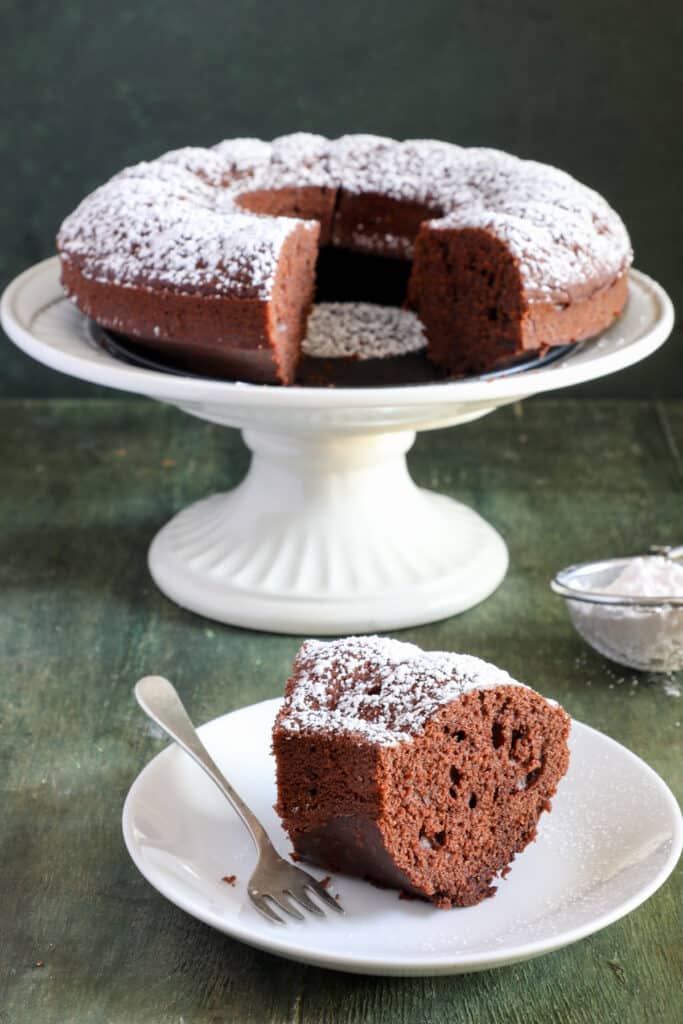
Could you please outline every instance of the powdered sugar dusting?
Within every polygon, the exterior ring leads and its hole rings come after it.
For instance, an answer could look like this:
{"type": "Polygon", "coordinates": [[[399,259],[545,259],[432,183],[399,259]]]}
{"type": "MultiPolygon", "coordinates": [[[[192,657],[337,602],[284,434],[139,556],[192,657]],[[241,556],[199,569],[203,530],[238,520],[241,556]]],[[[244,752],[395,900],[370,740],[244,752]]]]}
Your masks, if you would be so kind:
{"type": "Polygon", "coordinates": [[[97,282],[147,286],[193,293],[268,298],[271,292],[280,252],[286,239],[301,223],[290,218],[258,217],[242,212],[220,210],[216,201],[217,192],[195,177],[187,188],[184,180],[185,170],[171,165],[168,172],[156,166],[154,178],[131,174],[118,177],[88,197],[63,224],[57,241],[64,257],[77,260],[84,276],[97,282]]]}
{"type": "Polygon", "coordinates": [[[583,201],[560,206],[534,198],[524,202],[510,199],[498,209],[480,204],[467,205],[453,211],[433,224],[434,228],[466,228],[486,230],[505,243],[516,258],[528,301],[565,304],[575,299],[589,296],[595,289],[596,279],[608,284],[625,271],[631,259],[630,243],[624,225],[595,192],[590,205],[586,197],[592,193],[585,188],[583,201]],[[596,222],[607,211],[612,214],[613,223],[607,231],[596,230],[596,222]]]}
{"type": "MultiPolygon", "coordinates": [[[[424,206],[425,218],[436,228],[484,228],[506,243],[516,258],[528,302],[565,303],[610,283],[627,269],[633,255],[623,222],[601,196],[555,168],[488,149],[467,149],[435,140],[396,140],[369,135],[345,135],[335,141],[307,133],[295,133],[267,142],[250,138],[227,140],[210,149],[187,147],[125,170],[86,199],[63,224],[57,243],[65,257],[77,260],[83,275],[95,280],[175,289],[268,298],[283,242],[292,229],[292,218],[269,218],[246,212],[236,205],[240,195],[251,190],[311,186],[354,194],[372,193],[424,206]]],[[[353,245],[409,257],[412,253],[412,239],[377,234],[372,225],[357,227],[353,245]]]]}
{"type": "Polygon", "coordinates": [[[308,320],[307,331],[302,347],[304,354],[314,357],[325,358],[355,357],[361,361],[373,358],[384,358],[403,355],[423,349],[427,345],[423,325],[414,312],[395,307],[366,303],[321,303],[314,306],[308,320]]]}
{"type": "Polygon", "coordinates": [[[485,228],[507,243],[518,261],[528,300],[564,302],[587,281],[588,291],[595,286],[595,277],[611,279],[623,272],[632,260],[630,241],[622,220],[600,195],[559,169],[488,148],[465,148],[432,140],[395,141],[374,136],[347,136],[334,142],[330,160],[343,190],[356,194],[371,192],[422,205],[432,212],[432,227],[485,228]]]}
{"type": "Polygon", "coordinates": [[[241,174],[253,172],[255,168],[267,165],[270,160],[272,152],[272,144],[256,138],[236,138],[222,141],[213,147],[212,152],[218,155],[224,162],[231,173],[241,174]]]}
{"type": "Polygon", "coordinates": [[[424,652],[415,645],[377,636],[364,636],[325,642],[306,640],[298,653],[278,724],[289,733],[307,730],[357,735],[383,746],[393,746],[421,732],[429,718],[442,706],[472,691],[502,686],[522,686],[504,671],[474,656],[442,652],[424,652]]]}
{"type": "Polygon", "coordinates": [[[240,144],[236,149],[232,140],[220,143],[213,149],[230,162],[232,167],[241,177],[237,186],[238,192],[261,190],[275,190],[294,187],[312,186],[336,189],[339,184],[330,167],[330,151],[334,143],[322,136],[303,132],[277,137],[270,143],[261,143],[261,147],[253,147],[254,140],[237,140],[240,144]],[[249,152],[254,155],[253,163],[247,167],[246,156],[249,152]]]}
{"type": "Polygon", "coordinates": [[[464,177],[462,172],[463,158],[469,151],[453,144],[431,140],[408,140],[404,142],[372,135],[346,135],[331,144],[330,166],[342,189],[353,194],[373,193],[387,196],[400,201],[408,201],[432,207],[435,215],[442,213],[452,204],[455,191],[463,187],[464,177]]]}

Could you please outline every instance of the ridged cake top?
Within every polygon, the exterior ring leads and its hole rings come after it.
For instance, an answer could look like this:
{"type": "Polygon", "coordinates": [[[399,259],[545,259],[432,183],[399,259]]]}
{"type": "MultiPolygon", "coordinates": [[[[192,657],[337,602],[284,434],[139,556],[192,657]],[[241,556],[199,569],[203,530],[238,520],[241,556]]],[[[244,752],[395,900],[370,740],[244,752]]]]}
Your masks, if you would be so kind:
{"type": "MultiPolygon", "coordinates": [[[[282,246],[295,224],[292,218],[262,216],[239,209],[239,195],[249,192],[312,185],[352,194],[375,193],[425,206],[425,218],[435,226],[485,228],[505,241],[518,261],[527,301],[561,303],[590,294],[626,270],[632,257],[629,239],[621,219],[598,194],[558,169],[489,149],[465,148],[432,140],[397,141],[370,135],[349,135],[333,140],[303,132],[265,142],[255,139],[229,139],[210,149],[188,147],[127,169],[85,199],[65,221],[57,239],[63,258],[76,260],[84,276],[99,281],[135,285],[141,283],[183,291],[213,291],[268,299],[271,293],[275,269],[282,246]]],[[[373,234],[371,225],[358,225],[359,240],[366,249],[386,250],[387,237],[373,234]]],[[[410,243],[397,238],[401,253],[410,256],[410,243]]]]}
{"type": "Polygon", "coordinates": [[[443,652],[426,652],[412,644],[377,636],[363,636],[324,642],[309,640],[304,642],[297,655],[278,721],[279,726],[287,732],[310,730],[316,732],[352,734],[382,746],[393,746],[421,732],[429,719],[440,707],[472,691],[508,685],[522,686],[504,671],[474,656],[443,652]]]}
{"type": "Polygon", "coordinates": [[[229,294],[244,298],[268,298],[272,289],[282,244],[301,223],[315,231],[318,225],[282,217],[257,217],[235,208],[222,209],[223,192],[188,169],[162,160],[151,163],[128,169],[88,196],[63,224],[57,241],[61,250],[68,258],[78,260],[83,275],[98,282],[149,286],[196,294],[229,294]]]}

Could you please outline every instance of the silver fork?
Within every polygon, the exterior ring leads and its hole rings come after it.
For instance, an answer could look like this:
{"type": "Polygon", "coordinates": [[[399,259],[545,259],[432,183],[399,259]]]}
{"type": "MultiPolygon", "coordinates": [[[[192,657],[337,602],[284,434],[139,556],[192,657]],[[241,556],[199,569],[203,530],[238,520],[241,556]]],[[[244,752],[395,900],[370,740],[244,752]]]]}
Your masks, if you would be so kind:
{"type": "Polygon", "coordinates": [[[342,907],[311,874],[289,863],[277,853],[260,822],[221,772],[201,741],[175,689],[167,679],[159,676],[147,676],[138,681],[134,689],[135,696],[141,708],[204,770],[231,804],[247,828],[257,848],[258,860],[247,887],[248,894],[253,905],[269,920],[281,924],[286,923],[270,904],[270,900],[282,911],[294,918],[304,921],[304,916],[293,902],[320,917],[325,917],[324,911],[308,896],[310,890],[327,906],[343,915],[342,907]]]}

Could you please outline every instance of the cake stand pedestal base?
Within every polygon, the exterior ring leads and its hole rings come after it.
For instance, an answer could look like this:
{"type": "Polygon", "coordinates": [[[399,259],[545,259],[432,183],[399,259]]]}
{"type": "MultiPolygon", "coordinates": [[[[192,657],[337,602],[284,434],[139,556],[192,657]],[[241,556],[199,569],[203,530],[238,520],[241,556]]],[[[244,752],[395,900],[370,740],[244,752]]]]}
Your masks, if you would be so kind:
{"type": "Polygon", "coordinates": [[[254,457],[245,480],[232,491],[202,500],[180,512],[156,535],[149,552],[149,568],[158,587],[177,604],[210,618],[238,626],[283,633],[326,635],[389,630],[426,623],[466,610],[489,596],[503,580],[508,564],[507,548],[498,533],[473,511],[455,500],[417,487],[409,475],[405,454],[416,438],[413,431],[353,435],[274,433],[246,430],[242,434],[254,457]]]}
{"type": "Polygon", "coordinates": [[[254,459],[244,483],[228,494],[214,496],[181,512],[155,537],[148,557],[153,577],[163,592],[182,606],[214,619],[254,629],[314,635],[389,630],[431,622],[474,606],[497,588],[507,568],[507,552],[501,537],[475,513],[452,499],[417,488],[410,478],[404,457],[418,429],[434,429],[469,422],[511,402],[595,379],[638,362],[656,350],[671,333],[674,318],[671,300],[656,282],[636,270],[629,271],[629,299],[622,316],[598,338],[585,342],[550,365],[496,378],[476,378],[432,384],[360,388],[272,387],[166,373],[121,362],[101,347],[91,323],[63,296],[57,256],[26,270],[5,289],[0,306],[0,319],[6,332],[24,352],[48,366],[78,378],[166,402],[209,422],[242,429],[254,459]]]}

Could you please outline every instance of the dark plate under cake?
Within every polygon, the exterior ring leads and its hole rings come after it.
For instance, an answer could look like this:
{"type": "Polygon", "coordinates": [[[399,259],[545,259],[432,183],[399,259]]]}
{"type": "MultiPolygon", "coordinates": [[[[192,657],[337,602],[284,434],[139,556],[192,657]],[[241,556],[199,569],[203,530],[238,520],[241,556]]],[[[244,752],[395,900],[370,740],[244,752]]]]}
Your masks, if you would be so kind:
{"type": "Polygon", "coordinates": [[[307,640],[299,651],[274,728],[273,745],[277,766],[278,812],[293,843],[295,855],[330,870],[354,875],[432,902],[436,907],[470,906],[495,893],[495,880],[506,872],[515,855],[535,838],[538,824],[568,766],[569,717],[564,710],[494,666],[468,655],[423,652],[413,645],[378,637],[349,638],[326,643],[307,640]]]}

